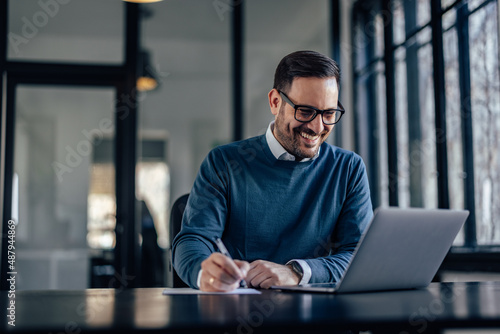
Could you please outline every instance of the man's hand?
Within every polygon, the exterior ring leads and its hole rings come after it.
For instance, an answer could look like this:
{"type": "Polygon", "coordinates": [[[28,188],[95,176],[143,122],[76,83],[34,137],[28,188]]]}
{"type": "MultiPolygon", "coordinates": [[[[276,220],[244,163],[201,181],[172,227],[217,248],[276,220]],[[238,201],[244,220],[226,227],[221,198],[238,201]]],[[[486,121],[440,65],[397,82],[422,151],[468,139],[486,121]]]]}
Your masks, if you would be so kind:
{"type": "Polygon", "coordinates": [[[257,260],[250,263],[250,269],[247,275],[247,283],[252,287],[269,289],[268,288],[274,285],[291,285],[289,286],[297,285],[300,281],[299,275],[292,270],[290,266],[282,265],[267,261],[261,260],[257,260]]]}
{"type": "Polygon", "coordinates": [[[236,260],[233,260],[220,253],[212,253],[207,259],[203,261],[201,265],[202,271],[200,282],[200,290],[214,292],[219,292],[232,291],[240,286],[240,281],[245,278],[250,267],[248,262],[236,260]]]}

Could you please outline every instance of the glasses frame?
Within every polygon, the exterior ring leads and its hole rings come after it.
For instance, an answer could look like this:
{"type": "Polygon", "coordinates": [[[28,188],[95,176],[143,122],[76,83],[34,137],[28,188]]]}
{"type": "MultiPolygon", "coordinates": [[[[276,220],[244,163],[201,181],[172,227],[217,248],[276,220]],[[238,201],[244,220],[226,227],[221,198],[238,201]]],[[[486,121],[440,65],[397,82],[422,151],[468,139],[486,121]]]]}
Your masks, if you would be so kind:
{"type": "Polygon", "coordinates": [[[292,102],[288,97],[286,94],[281,91],[278,90],[279,93],[283,100],[287,103],[294,108],[294,119],[302,123],[308,123],[314,120],[319,113],[320,113],[322,122],[326,125],[333,125],[338,123],[342,117],[345,112],[345,110],[343,106],[339,100],[337,105],[341,108],[333,108],[322,110],[311,106],[305,105],[297,105],[292,102]],[[314,116],[309,120],[308,121],[304,121],[297,119],[296,115],[297,111],[300,108],[305,108],[314,110],[315,112],[314,116]],[[336,122],[330,123],[325,122],[323,118],[323,113],[329,111],[337,111],[341,113],[340,116],[336,122]]]}

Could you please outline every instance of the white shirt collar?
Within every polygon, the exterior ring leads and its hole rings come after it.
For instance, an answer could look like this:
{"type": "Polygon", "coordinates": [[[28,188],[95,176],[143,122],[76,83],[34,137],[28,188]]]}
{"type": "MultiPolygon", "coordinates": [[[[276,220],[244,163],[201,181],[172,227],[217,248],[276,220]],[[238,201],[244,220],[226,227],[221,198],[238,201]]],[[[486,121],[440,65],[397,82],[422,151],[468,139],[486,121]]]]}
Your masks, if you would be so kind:
{"type": "MultiPolygon", "coordinates": [[[[267,129],[266,134],[266,140],[271,151],[277,160],[295,161],[295,157],[291,154],[285,150],[285,149],[274,136],[273,131],[275,121],[271,121],[267,129]]],[[[315,159],[319,156],[320,148],[319,149],[315,156],[311,158],[304,158],[299,162],[304,162],[315,159]]]]}

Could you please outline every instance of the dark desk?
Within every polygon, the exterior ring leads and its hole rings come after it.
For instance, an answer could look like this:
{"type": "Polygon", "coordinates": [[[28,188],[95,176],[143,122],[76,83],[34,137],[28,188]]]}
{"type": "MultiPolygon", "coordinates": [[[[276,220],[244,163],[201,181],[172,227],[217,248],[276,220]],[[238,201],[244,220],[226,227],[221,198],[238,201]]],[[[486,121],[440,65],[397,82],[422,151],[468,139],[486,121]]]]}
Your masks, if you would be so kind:
{"type": "MultiPolygon", "coordinates": [[[[371,330],[378,333],[419,333],[438,332],[444,328],[496,328],[500,330],[500,282],[492,283],[478,283],[432,284],[428,289],[405,291],[339,295],[284,293],[265,291],[260,295],[190,295],[163,296],[161,288],[128,290],[115,290],[93,289],[82,291],[16,291],[15,327],[8,325],[6,317],[2,316],[0,332],[69,334],[86,332],[101,333],[121,332],[178,333],[236,333],[240,334],[267,333],[333,333],[337,330],[351,329],[356,330],[371,330]]],[[[3,314],[8,307],[7,291],[0,293],[0,301],[3,314]]]]}

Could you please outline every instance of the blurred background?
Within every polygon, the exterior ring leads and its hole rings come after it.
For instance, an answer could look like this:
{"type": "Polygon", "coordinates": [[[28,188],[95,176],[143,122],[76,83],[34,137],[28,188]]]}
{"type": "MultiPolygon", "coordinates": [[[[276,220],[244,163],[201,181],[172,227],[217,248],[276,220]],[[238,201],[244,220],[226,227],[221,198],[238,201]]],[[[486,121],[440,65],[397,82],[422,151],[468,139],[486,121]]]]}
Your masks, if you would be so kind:
{"type": "MultiPolygon", "coordinates": [[[[1,13],[2,132],[2,223],[4,236],[8,219],[16,221],[16,249],[17,289],[78,289],[94,287],[172,286],[170,216],[173,201],[190,191],[200,163],[213,147],[264,133],[272,118],[266,96],[272,87],[274,71],[282,56],[297,50],[314,49],[338,60],[343,73],[340,98],[347,111],[328,142],[359,153],[367,164],[374,207],[387,206],[468,209],[472,213],[440,270],[437,280],[500,279],[500,143],[499,12],[497,0],[355,0],[171,0],[139,4],[113,0],[3,0],[1,13]]],[[[2,276],[7,270],[7,243],[2,239],[2,276]]]]}

